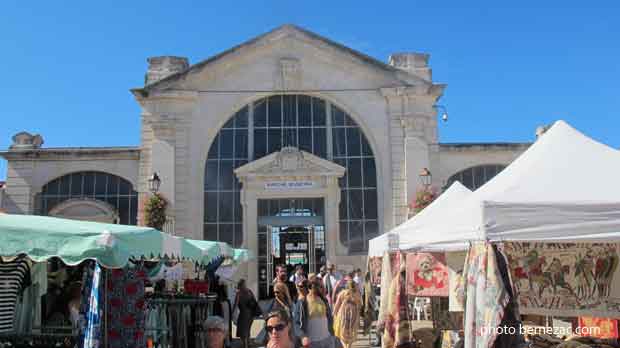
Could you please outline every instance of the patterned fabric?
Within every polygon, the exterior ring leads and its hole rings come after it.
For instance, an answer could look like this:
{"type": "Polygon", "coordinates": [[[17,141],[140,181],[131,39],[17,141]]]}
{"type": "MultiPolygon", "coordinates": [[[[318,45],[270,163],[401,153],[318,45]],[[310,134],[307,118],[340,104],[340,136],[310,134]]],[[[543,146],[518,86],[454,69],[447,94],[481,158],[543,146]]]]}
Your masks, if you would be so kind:
{"type": "Polygon", "coordinates": [[[618,320],[614,319],[605,318],[587,317],[579,317],[579,328],[587,328],[587,330],[579,330],[580,336],[590,336],[598,338],[618,338],[618,320]]]}
{"type": "Polygon", "coordinates": [[[406,276],[404,272],[400,272],[392,281],[389,291],[387,310],[385,317],[385,328],[382,343],[382,348],[397,348],[414,347],[414,343],[412,340],[412,334],[410,324],[410,317],[408,307],[408,299],[406,285],[406,276]]]}
{"type": "Polygon", "coordinates": [[[96,263],[93,275],[90,290],[89,298],[87,303],[89,304],[86,319],[86,329],[82,331],[84,334],[84,338],[82,347],[87,348],[97,348],[100,346],[101,334],[101,319],[102,313],[100,303],[101,289],[102,291],[101,282],[101,267],[96,263]]]}
{"type": "Polygon", "coordinates": [[[446,262],[448,267],[449,285],[449,312],[464,312],[464,285],[463,272],[466,256],[467,258],[467,252],[462,252],[446,252],[446,262]]]}
{"type": "Polygon", "coordinates": [[[369,262],[368,260],[369,267],[369,271],[371,275],[371,281],[373,285],[378,285],[382,282],[381,281],[382,257],[378,256],[380,257],[369,257],[369,262]]]}
{"type": "Polygon", "coordinates": [[[344,344],[351,344],[356,340],[359,327],[359,319],[362,301],[358,291],[356,290],[347,289],[341,292],[338,297],[335,304],[334,331],[335,336],[339,338],[344,344]]]}
{"type": "Polygon", "coordinates": [[[504,310],[509,300],[508,294],[505,290],[492,244],[482,242],[473,244],[469,251],[464,271],[466,282],[465,294],[466,298],[464,327],[465,341],[464,348],[491,348],[497,336],[495,328],[499,327],[504,314],[504,310]]]}
{"type": "Polygon", "coordinates": [[[390,289],[392,282],[393,276],[389,253],[386,252],[382,258],[381,278],[380,289],[381,289],[380,296],[380,301],[378,317],[378,327],[383,327],[385,323],[388,313],[388,306],[390,293],[390,289]]]}
{"type": "Polygon", "coordinates": [[[444,253],[408,253],[406,258],[408,285],[407,289],[409,295],[415,296],[426,297],[435,296],[448,297],[449,292],[448,271],[446,264],[444,253]]]}
{"type": "Polygon", "coordinates": [[[115,269],[110,271],[110,278],[107,285],[108,285],[107,301],[108,307],[107,313],[108,317],[108,343],[110,348],[142,348],[146,347],[144,331],[145,323],[145,312],[144,281],[146,278],[146,273],[140,265],[133,268],[115,269]]]}
{"type": "Polygon", "coordinates": [[[620,279],[619,254],[620,245],[616,243],[504,243],[504,252],[507,256],[514,290],[518,301],[521,314],[532,314],[569,317],[573,316],[620,317],[620,286],[614,279],[620,279]]]}

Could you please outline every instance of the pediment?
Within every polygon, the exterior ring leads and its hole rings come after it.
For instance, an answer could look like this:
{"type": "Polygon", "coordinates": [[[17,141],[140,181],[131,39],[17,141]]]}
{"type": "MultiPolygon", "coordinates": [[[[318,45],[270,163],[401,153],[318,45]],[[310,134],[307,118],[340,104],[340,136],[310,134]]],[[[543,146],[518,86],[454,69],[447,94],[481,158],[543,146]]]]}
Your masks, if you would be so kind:
{"type": "Polygon", "coordinates": [[[249,163],[236,169],[235,172],[238,178],[242,179],[250,177],[259,177],[261,178],[290,176],[299,177],[342,177],[345,172],[345,168],[337,164],[321,158],[310,153],[298,149],[294,147],[286,147],[279,151],[249,163]]]}
{"type": "MultiPolygon", "coordinates": [[[[416,85],[431,86],[430,82],[372,57],[297,26],[287,24],[254,38],[205,60],[190,66],[186,69],[139,89],[132,90],[145,96],[151,91],[163,91],[169,89],[196,89],[196,79],[207,78],[213,78],[219,80],[223,78],[222,71],[228,69],[232,66],[244,66],[256,60],[252,59],[243,59],[260,51],[264,51],[279,45],[290,46],[291,50],[284,53],[279,62],[284,74],[291,69],[290,61],[285,61],[289,58],[297,59],[300,57],[287,57],[287,53],[294,56],[298,51],[293,43],[299,43],[312,48],[313,53],[307,56],[326,56],[331,61],[346,61],[361,68],[365,75],[374,74],[381,76],[384,84],[405,86],[416,85]],[[235,62],[244,62],[239,65],[235,62]]],[[[306,62],[301,61],[302,68],[306,62]]]]}

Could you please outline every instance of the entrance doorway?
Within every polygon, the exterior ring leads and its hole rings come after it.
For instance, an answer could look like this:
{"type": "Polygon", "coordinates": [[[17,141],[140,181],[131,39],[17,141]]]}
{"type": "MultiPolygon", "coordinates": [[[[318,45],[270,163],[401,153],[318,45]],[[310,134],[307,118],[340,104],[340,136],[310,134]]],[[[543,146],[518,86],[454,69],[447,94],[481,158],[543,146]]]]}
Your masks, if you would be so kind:
{"type": "Polygon", "coordinates": [[[267,298],[270,292],[270,288],[275,277],[275,268],[279,265],[286,265],[288,276],[292,275],[296,266],[301,265],[307,274],[317,272],[321,264],[325,263],[326,257],[324,220],[323,215],[325,201],[321,198],[291,198],[289,199],[267,199],[258,201],[259,215],[258,220],[258,239],[259,245],[258,252],[259,298],[267,298]]]}

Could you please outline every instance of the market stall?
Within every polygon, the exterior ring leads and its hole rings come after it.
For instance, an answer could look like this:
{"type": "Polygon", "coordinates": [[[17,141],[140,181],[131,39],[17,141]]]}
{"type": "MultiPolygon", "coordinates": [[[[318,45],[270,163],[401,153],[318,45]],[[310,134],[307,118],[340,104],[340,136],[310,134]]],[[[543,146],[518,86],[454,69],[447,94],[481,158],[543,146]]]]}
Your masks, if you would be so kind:
{"type": "Polygon", "coordinates": [[[9,343],[13,346],[46,347],[52,346],[121,347],[147,346],[172,340],[172,347],[191,347],[203,345],[207,335],[192,323],[201,323],[213,310],[213,301],[206,274],[213,273],[226,257],[221,254],[224,249],[233,257],[234,251],[222,243],[206,242],[199,247],[185,239],[171,236],[151,228],[97,223],[36,216],[2,214],[0,218],[0,253],[3,257],[0,281],[11,284],[11,296],[5,296],[2,304],[5,309],[0,315],[0,343],[9,343]]]}
{"type": "Polygon", "coordinates": [[[525,152],[502,172],[440,218],[420,224],[400,236],[400,244],[417,251],[442,249],[441,245],[460,246],[455,248],[469,250],[464,272],[466,297],[465,306],[465,347],[491,346],[499,335],[493,328],[499,327],[509,310],[541,315],[620,317],[620,307],[615,299],[620,298],[617,264],[620,238],[620,188],[617,184],[617,175],[620,171],[620,152],[585,136],[562,121],[558,121],[525,152]]]}

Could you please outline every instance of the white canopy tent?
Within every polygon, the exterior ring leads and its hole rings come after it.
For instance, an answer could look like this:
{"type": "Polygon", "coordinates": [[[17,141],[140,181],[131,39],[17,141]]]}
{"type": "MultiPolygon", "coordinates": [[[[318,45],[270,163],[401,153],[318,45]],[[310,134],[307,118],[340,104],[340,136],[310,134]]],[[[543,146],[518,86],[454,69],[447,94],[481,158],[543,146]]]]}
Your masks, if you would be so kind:
{"type": "MultiPolygon", "coordinates": [[[[390,250],[390,238],[394,238],[398,243],[398,248],[404,250],[415,247],[415,245],[411,245],[403,241],[411,239],[402,237],[408,234],[418,234],[417,227],[426,225],[442,218],[448,212],[456,208],[462,204],[465,198],[472,194],[470,190],[457,181],[455,182],[434,201],[419,213],[389,232],[372,239],[369,242],[369,256],[382,256],[385,252],[390,250]]],[[[415,237],[425,241],[425,236],[419,234],[415,237]]],[[[437,247],[451,248],[451,245],[438,245],[437,247]]]]}
{"type": "Polygon", "coordinates": [[[438,249],[442,245],[449,245],[456,249],[466,249],[469,242],[482,240],[495,241],[591,241],[620,240],[620,155],[619,151],[595,141],[576,130],[563,121],[558,121],[526,151],[498,175],[474,192],[461,203],[459,208],[444,212],[435,219],[425,221],[410,233],[401,233],[400,244],[425,249],[438,249]]]}

